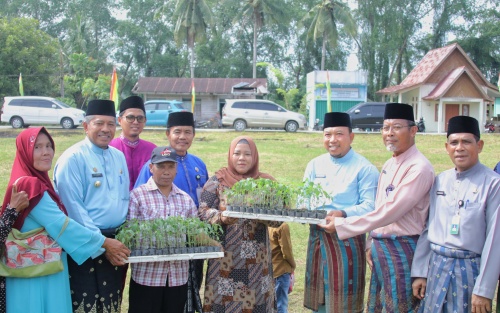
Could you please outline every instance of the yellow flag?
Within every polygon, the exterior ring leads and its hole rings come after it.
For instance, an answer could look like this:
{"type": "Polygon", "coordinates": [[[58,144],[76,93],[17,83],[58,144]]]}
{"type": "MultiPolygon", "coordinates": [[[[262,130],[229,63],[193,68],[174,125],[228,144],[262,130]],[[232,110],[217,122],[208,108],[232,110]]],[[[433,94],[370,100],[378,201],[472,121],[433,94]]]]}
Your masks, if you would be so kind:
{"type": "Polygon", "coordinates": [[[117,110],[118,110],[119,105],[118,86],[119,84],[117,75],[116,70],[114,67],[111,81],[110,96],[110,100],[114,101],[116,111],[117,110]]]}

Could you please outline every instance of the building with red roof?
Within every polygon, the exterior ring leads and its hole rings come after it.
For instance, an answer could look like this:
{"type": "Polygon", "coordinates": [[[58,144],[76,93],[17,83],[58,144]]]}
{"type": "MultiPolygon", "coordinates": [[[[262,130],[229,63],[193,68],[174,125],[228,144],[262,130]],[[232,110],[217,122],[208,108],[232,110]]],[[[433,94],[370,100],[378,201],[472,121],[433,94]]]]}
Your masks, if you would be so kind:
{"type": "Polygon", "coordinates": [[[413,106],[416,119],[423,117],[425,121],[427,131],[434,132],[446,132],[449,118],[459,115],[471,116],[477,119],[481,125],[494,116],[494,106],[495,98],[500,98],[500,93],[497,87],[490,83],[458,44],[455,43],[447,46],[429,51],[419,63],[399,85],[390,86],[376,92],[384,96],[385,101],[407,103],[413,106]]]}

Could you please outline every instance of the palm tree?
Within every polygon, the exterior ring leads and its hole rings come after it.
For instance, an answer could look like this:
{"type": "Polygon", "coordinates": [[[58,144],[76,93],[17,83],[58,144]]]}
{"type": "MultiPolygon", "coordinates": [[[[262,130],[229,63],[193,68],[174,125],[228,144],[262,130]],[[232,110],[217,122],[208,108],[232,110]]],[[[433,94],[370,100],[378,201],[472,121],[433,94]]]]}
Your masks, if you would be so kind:
{"type": "Polygon", "coordinates": [[[174,31],[174,38],[177,44],[180,45],[186,41],[190,56],[191,78],[194,78],[194,51],[195,43],[203,42],[206,40],[207,28],[213,24],[211,11],[205,2],[205,0],[177,0],[174,13],[174,18],[176,19],[176,23],[174,31]]]}
{"type": "MultiPolygon", "coordinates": [[[[256,78],[257,41],[259,30],[264,26],[267,21],[271,21],[275,23],[279,23],[285,21],[286,16],[284,8],[286,7],[284,2],[276,0],[247,0],[239,14],[236,16],[235,21],[245,20],[250,18],[253,24],[253,73],[252,71],[253,78],[256,78]]],[[[235,0],[239,3],[241,1],[235,0]]]]}
{"type": "Polygon", "coordinates": [[[350,12],[348,5],[342,2],[333,0],[322,0],[322,2],[313,7],[306,15],[303,20],[305,21],[312,20],[307,32],[307,40],[312,40],[316,42],[318,38],[323,38],[322,47],[321,70],[324,70],[325,65],[326,45],[328,43],[330,48],[334,49],[336,48],[339,35],[338,32],[338,28],[339,24],[343,25],[345,32],[354,38],[357,33],[357,26],[350,12]]]}

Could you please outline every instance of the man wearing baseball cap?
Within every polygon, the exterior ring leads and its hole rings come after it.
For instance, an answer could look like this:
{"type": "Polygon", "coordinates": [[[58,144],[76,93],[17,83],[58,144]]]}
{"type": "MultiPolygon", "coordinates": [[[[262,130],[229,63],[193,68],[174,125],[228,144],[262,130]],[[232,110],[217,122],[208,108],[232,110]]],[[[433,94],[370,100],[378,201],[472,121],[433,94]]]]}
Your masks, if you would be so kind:
{"type": "Polygon", "coordinates": [[[477,120],[468,116],[454,116],[449,122],[447,135],[446,150],[455,167],[438,175],[431,190],[429,216],[426,227],[418,242],[412,267],[413,287],[414,296],[422,300],[420,312],[491,312],[494,295],[500,272],[500,216],[498,211],[500,204],[500,176],[479,162],[479,154],[482,150],[484,143],[480,138],[480,128],[477,120]]]}
{"type": "MultiPolygon", "coordinates": [[[[149,169],[152,175],[146,183],[131,191],[127,219],[149,220],[158,218],[165,219],[171,216],[197,217],[197,208],[191,197],[173,183],[177,173],[178,156],[175,150],[167,145],[154,148],[150,158],[149,169]]],[[[183,312],[188,292],[187,279],[188,281],[189,261],[171,261],[131,264],[132,272],[129,290],[129,313],[142,312],[183,312]]]]}

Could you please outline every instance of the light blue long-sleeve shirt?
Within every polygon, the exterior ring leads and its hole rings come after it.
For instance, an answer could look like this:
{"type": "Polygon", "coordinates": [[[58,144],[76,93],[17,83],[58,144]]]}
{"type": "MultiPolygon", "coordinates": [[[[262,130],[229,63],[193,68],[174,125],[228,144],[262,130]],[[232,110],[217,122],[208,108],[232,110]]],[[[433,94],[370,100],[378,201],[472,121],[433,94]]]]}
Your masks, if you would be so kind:
{"type": "MultiPolygon", "coordinates": [[[[199,195],[208,178],[208,174],[206,166],[201,159],[194,155],[188,153],[184,156],[178,156],[177,159],[178,163],[177,174],[174,180],[174,184],[179,188],[190,195],[198,208],[199,204],[199,195]]],[[[134,188],[136,188],[146,183],[152,175],[149,168],[150,161],[147,161],[142,168],[135,183],[134,188]]]]}
{"type": "Polygon", "coordinates": [[[347,216],[359,216],[371,211],[374,209],[375,199],[378,181],[379,173],[375,166],[362,156],[350,149],[348,153],[341,158],[334,158],[328,153],[319,156],[310,161],[307,166],[305,171],[304,178],[321,185],[326,192],[331,196],[331,201],[326,203],[324,207],[316,209],[335,210],[342,210],[346,212],[347,216]]]}
{"type": "Polygon", "coordinates": [[[89,139],[85,139],[66,150],[60,157],[55,165],[53,177],[56,189],[71,218],[91,230],[96,231],[118,227],[125,221],[128,209],[129,195],[129,176],[126,161],[122,152],[110,146],[106,149],[102,149],[92,143],[89,139]]]}

